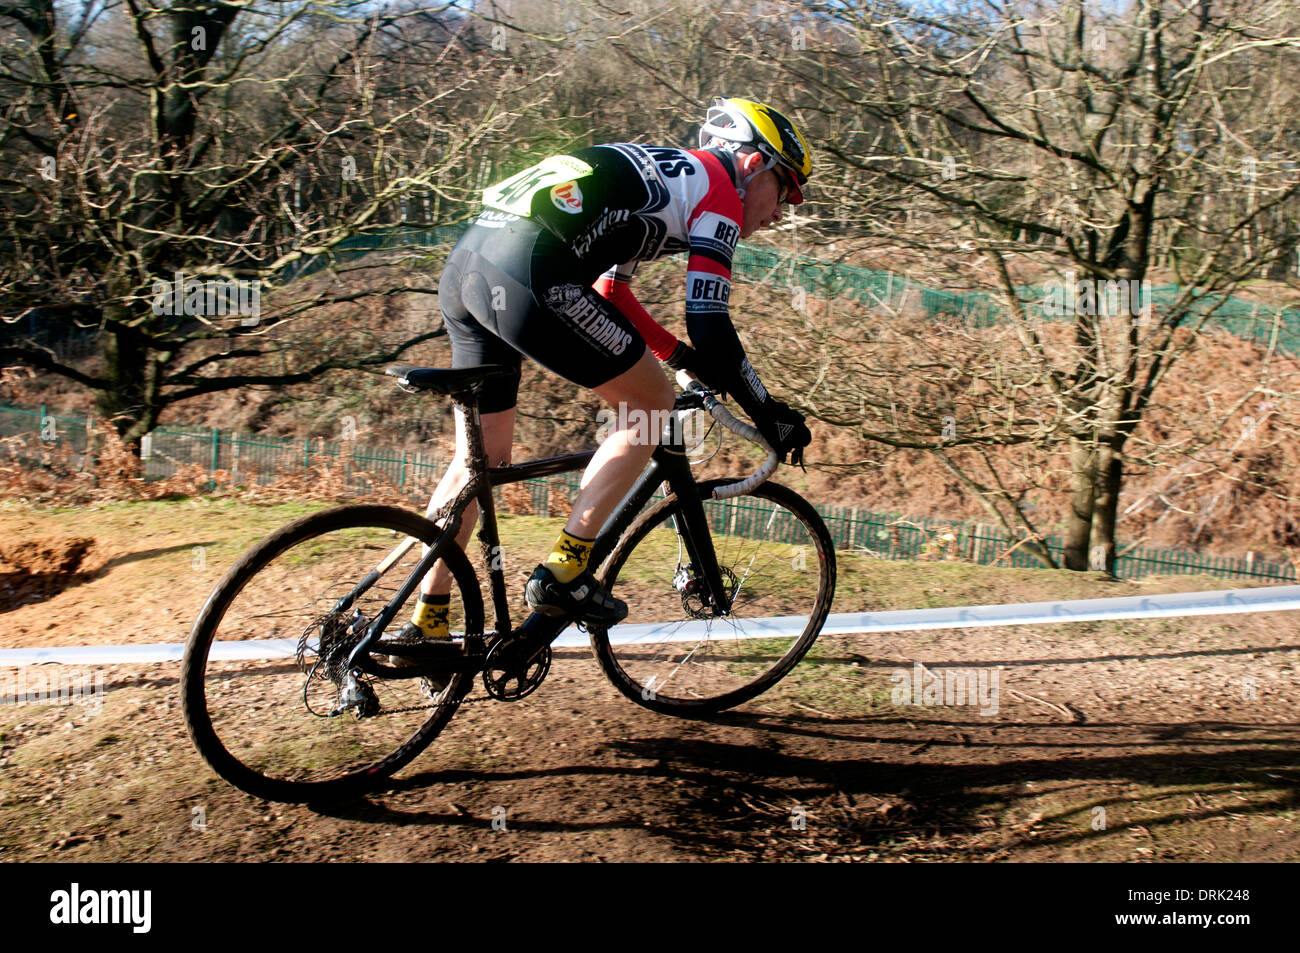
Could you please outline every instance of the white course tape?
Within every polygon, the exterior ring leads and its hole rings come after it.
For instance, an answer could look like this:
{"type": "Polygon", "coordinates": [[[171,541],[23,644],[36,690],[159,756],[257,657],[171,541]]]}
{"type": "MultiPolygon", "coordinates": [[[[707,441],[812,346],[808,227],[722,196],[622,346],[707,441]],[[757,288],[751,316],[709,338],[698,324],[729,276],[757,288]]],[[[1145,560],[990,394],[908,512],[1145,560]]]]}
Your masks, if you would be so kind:
{"type": "MultiPolygon", "coordinates": [[[[1300,610],[1300,585],[1084,600],[831,614],[821,632],[825,635],[834,635],[957,628],[1300,610]]],[[[715,639],[730,637],[756,638],[798,635],[803,630],[803,617],[771,617],[727,623],[695,621],[682,623],[622,625],[615,628],[613,641],[620,644],[697,641],[708,633],[715,639]]],[[[0,668],[42,664],[99,665],[180,662],[185,647],[180,642],[130,645],[51,647],[0,650],[0,668]]],[[[213,648],[211,657],[232,660],[293,658],[297,640],[277,639],[220,643],[213,648]]],[[[571,626],[553,643],[557,647],[578,647],[588,644],[587,636],[571,626]]]]}
{"type": "MultiPolygon", "coordinates": [[[[1069,601],[830,614],[820,633],[824,635],[867,634],[885,632],[1107,620],[1300,610],[1300,585],[1292,586],[1069,601]]],[[[803,628],[805,617],[790,616],[739,620],[734,630],[727,624],[696,622],[677,624],[620,626],[613,629],[614,643],[678,641],[696,641],[708,632],[716,639],[731,636],[756,638],[799,635],[803,628]]],[[[570,629],[555,643],[559,645],[571,638],[571,644],[585,644],[585,637],[575,636],[570,629]]]]}
{"type": "MultiPolygon", "coordinates": [[[[185,647],[184,643],[151,643],[147,644],[53,647],[0,650],[0,667],[9,667],[42,664],[97,665],[173,662],[179,663],[182,659],[185,647]]],[[[227,660],[250,660],[294,657],[298,641],[290,638],[219,643],[213,646],[209,657],[227,660]]]]}

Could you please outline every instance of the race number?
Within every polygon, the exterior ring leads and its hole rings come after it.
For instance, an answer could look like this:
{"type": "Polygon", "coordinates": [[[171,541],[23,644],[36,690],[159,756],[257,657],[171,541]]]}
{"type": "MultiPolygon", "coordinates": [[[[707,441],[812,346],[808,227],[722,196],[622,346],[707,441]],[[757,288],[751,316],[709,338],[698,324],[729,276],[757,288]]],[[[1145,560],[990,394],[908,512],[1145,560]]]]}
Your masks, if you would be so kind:
{"type": "Polygon", "coordinates": [[[532,199],[537,192],[591,175],[594,170],[588,163],[574,157],[565,155],[556,155],[545,158],[535,165],[483,191],[483,205],[523,217],[528,217],[531,213],[532,199]]]}

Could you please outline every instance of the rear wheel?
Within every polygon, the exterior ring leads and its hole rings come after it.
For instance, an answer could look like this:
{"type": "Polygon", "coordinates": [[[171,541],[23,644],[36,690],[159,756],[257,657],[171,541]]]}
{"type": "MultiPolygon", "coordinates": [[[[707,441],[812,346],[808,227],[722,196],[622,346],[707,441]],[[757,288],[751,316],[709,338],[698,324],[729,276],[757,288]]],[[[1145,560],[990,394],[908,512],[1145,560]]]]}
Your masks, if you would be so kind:
{"type": "MultiPolygon", "coordinates": [[[[394,507],[352,505],[331,509],[300,519],[271,535],[240,559],[210,595],[187,642],[182,671],[182,707],[191,738],[205,761],[229,783],[262,798],[292,801],[346,795],[374,785],[407,764],[440,733],[472,686],[472,674],[455,674],[441,693],[421,678],[348,677],[345,662],[373,619],[413,572],[426,546],[415,544],[386,566],[387,558],[409,536],[428,546],[442,531],[422,516],[394,507]],[[373,571],[378,578],[342,612],[337,604],[373,571]],[[347,691],[364,703],[347,705],[347,691]]],[[[454,541],[446,542],[441,556],[453,575],[450,629],[459,638],[483,635],[483,606],[477,580],[467,558],[454,541]]],[[[410,616],[418,588],[384,631],[387,638],[410,616]]]]}
{"type": "Polygon", "coordinates": [[[710,498],[713,488],[732,481],[716,480],[698,485],[723,580],[731,589],[731,612],[718,618],[707,605],[703,581],[681,538],[680,502],[672,495],[645,512],[622,538],[600,571],[601,582],[630,606],[628,619],[609,630],[592,629],[592,648],[606,675],[625,696],[652,710],[679,716],[699,716],[719,712],[754,698],[780,680],[809,650],[825,621],[834,594],[836,571],[833,543],[817,511],[791,489],[767,481],[746,495],[719,502],[710,498]]]}

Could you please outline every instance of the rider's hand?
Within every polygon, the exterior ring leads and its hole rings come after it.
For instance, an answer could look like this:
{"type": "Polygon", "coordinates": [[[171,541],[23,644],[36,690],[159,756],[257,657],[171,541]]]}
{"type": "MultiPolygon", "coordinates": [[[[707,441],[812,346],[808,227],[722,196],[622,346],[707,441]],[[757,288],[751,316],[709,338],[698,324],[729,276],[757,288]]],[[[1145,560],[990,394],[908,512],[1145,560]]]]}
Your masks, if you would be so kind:
{"type": "Polygon", "coordinates": [[[782,460],[790,452],[790,463],[802,465],[802,451],[811,441],[811,434],[804,421],[804,416],[781,401],[769,400],[763,406],[755,419],[755,423],[762,436],[782,460]]]}
{"type": "Polygon", "coordinates": [[[710,381],[711,373],[706,369],[702,374],[700,368],[707,363],[701,360],[698,352],[686,342],[679,340],[671,355],[666,359],[665,364],[675,370],[684,370],[703,384],[720,398],[725,396],[725,389],[715,381],[710,381]]]}

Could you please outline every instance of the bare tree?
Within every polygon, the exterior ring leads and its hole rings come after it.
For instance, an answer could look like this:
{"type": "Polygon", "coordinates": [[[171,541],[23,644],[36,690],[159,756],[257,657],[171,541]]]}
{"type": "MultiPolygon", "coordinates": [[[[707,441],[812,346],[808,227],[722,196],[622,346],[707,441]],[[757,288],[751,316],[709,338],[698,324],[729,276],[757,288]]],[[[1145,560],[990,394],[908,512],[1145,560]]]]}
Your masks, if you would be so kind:
{"type": "Polygon", "coordinates": [[[36,319],[46,328],[98,328],[102,345],[96,362],[63,362],[50,347],[9,334],[0,344],[0,358],[66,377],[96,392],[98,408],[131,444],[154,427],[166,407],[200,395],[255,385],[283,385],[310,380],[330,370],[384,364],[441,329],[371,326],[360,316],[322,323],[318,309],[380,296],[437,291],[428,253],[405,246],[378,267],[340,266],[336,253],[367,237],[376,248],[394,227],[452,222],[465,217],[481,181],[483,156],[542,123],[526,117],[545,101],[562,64],[553,48],[531,58],[497,40],[488,23],[445,3],[431,6],[362,3],[355,0],[216,2],[103,0],[85,5],[78,20],[65,24],[55,0],[0,4],[0,42],[7,54],[0,72],[0,97],[6,104],[0,129],[0,310],[17,329],[36,319]],[[330,266],[316,280],[297,280],[305,264],[330,266]]]}
{"type": "MultiPolygon", "coordinates": [[[[1292,5],[1268,0],[1139,0],[1119,5],[1078,0],[990,0],[944,4],[869,1],[790,6],[785,21],[808,26],[807,50],[772,59],[806,114],[823,116],[819,150],[860,178],[836,194],[878,237],[952,269],[946,285],[995,291],[1007,332],[963,333],[986,317],[976,298],[961,308],[945,354],[894,348],[901,361],[881,376],[833,373],[809,378],[807,404],[830,419],[863,426],[880,440],[933,451],[985,499],[999,499],[1027,529],[1033,528],[995,472],[980,480],[954,460],[952,447],[1031,442],[1043,449],[1069,445],[1072,502],[1065,557],[1069,569],[1114,568],[1116,523],[1129,441],[1173,367],[1242,279],[1274,268],[1294,253],[1295,237],[1284,225],[1297,214],[1296,127],[1268,110],[1278,99],[1266,83],[1238,79],[1296,69],[1300,38],[1292,5]],[[1180,282],[1176,293],[1153,302],[1145,286],[1154,265],[1168,261],[1180,282]],[[1023,290],[1046,279],[1055,282],[1055,298],[1023,290]]],[[[825,355],[821,366],[834,370],[837,355],[825,355]]]]}

